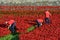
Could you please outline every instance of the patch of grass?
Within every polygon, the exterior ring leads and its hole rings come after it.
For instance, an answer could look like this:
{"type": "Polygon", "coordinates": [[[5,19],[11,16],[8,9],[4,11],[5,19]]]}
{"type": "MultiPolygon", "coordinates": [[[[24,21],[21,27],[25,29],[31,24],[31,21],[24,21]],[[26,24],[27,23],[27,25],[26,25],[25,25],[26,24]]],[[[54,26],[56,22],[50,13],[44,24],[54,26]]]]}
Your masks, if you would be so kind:
{"type": "Polygon", "coordinates": [[[2,37],[0,37],[0,40],[19,40],[19,37],[17,33],[14,35],[10,34],[2,37]]]}
{"type": "Polygon", "coordinates": [[[35,26],[32,26],[28,28],[27,31],[28,32],[29,32],[35,29],[35,26]]]}

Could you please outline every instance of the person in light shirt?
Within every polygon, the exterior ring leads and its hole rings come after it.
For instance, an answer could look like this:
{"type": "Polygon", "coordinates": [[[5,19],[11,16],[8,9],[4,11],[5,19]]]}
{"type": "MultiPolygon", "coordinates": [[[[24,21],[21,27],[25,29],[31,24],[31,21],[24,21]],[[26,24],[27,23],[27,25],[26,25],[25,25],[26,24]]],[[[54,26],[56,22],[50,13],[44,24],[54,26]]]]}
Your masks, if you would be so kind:
{"type": "Polygon", "coordinates": [[[42,26],[43,22],[43,19],[37,19],[36,21],[37,27],[38,27],[42,26]]]}
{"type": "Polygon", "coordinates": [[[45,14],[45,23],[49,24],[50,23],[50,19],[51,13],[48,11],[46,11],[45,14]]]}
{"type": "Polygon", "coordinates": [[[16,22],[13,20],[8,20],[10,21],[6,21],[5,24],[8,24],[8,28],[11,32],[13,35],[16,31],[16,22]]]}

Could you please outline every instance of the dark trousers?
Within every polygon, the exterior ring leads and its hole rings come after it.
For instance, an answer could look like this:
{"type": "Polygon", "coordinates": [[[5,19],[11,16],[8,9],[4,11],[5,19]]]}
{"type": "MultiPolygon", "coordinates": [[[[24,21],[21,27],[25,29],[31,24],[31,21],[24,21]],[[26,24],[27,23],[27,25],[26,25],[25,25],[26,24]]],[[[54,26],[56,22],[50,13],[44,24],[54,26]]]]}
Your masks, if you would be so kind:
{"type": "Polygon", "coordinates": [[[37,27],[40,27],[41,26],[41,22],[38,22],[36,19],[36,23],[37,27]]]}
{"type": "Polygon", "coordinates": [[[16,31],[16,23],[14,22],[9,29],[10,29],[10,30],[13,35],[16,31]]]}
{"type": "Polygon", "coordinates": [[[50,23],[50,19],[49,18],[45,18],[45,23],[48,24],[50,23]]]}

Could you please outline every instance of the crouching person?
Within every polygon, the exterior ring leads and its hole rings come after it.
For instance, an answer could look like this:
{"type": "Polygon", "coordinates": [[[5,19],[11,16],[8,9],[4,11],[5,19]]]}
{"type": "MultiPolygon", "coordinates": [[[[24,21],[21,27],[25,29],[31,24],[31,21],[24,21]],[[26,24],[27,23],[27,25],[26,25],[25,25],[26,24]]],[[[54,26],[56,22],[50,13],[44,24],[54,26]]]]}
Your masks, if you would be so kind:
{"type": "Polygon", "coordinates": [[[43,22],[43,19],[37,19],[36,22],[36,26],[38,27],[42,26],[43,22]]]}
{"type": "Polygon", "coordinates": [[[5,22],[7,25],[8,23],[8,28],[11,32],[12,34],[16,33],[16,22],[14,20],[10,20],[5,22]]]}

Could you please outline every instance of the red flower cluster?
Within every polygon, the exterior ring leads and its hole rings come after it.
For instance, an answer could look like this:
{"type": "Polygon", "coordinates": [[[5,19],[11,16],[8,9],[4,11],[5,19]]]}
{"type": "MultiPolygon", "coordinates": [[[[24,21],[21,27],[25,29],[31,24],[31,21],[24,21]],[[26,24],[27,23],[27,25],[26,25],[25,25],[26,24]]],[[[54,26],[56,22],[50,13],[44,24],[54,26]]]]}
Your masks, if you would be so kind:
{"type": "MultiPolygon", "coordinates": [[[[60,14],[53,14],[51,18],[52,21],[51,24],[47,25],[47,24],[42,25],[42,27],[38,28],[37,28],[31,32],[26,34],[25,34],[27,27],[28,29],[31,25],[32,27],[32,24],[28,24],[28,21],[25,20],[34,20],[38,18],[44,18],[44,15],[39,15],[39,16],[35,14],[36,15],[26,16],[28,15],[24,16],[14,16],[13,14],[11,15],[5,15],[1,16],[0,20],[0,24],[5,22],[7,20],[14,19],[16,22],[16,27],[19,29],[17,31],[22,34],[19,34],[19,40],[60,40],[59,37],[60,39],[60,14]]],[[[4,28],[0,26],[0,36],[3,36],[9,34],[11,32],[6,28],[4,28]]]]}

